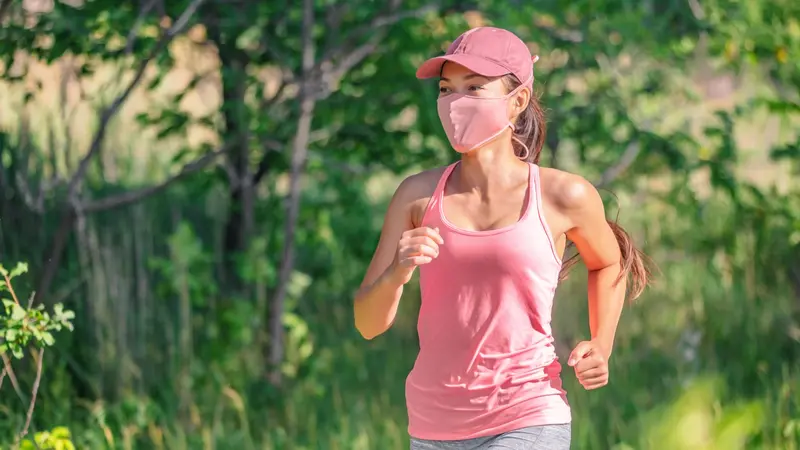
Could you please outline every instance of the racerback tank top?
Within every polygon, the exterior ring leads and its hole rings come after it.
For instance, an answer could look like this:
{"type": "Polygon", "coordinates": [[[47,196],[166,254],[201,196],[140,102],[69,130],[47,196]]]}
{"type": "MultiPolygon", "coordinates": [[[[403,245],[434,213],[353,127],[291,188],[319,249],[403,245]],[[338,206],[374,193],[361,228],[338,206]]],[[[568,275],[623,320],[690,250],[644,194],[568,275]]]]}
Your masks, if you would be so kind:
{"type": "Polygon", "coordinates": [[[529,181],[524,212],[517,223],[500,229],[475,231],[461,229],[448,221],[443,210],[444,191],[447,180],[459,162],[446,168],[429,202],[422,221],[423,226],[438,228],[444,241],[437,258],[420,268],[421,306],[418,319],[419,354],[406,381],[406,398],[409,417],[409,434],[418,439],[441,440],[457,440],[494,435],[526,427],[571,422],[571,413],[560,378],[561,367],[554,350],[551,328],[551,312],[561,264],[542,212],[539,167],[529,163],[529,181]]]}

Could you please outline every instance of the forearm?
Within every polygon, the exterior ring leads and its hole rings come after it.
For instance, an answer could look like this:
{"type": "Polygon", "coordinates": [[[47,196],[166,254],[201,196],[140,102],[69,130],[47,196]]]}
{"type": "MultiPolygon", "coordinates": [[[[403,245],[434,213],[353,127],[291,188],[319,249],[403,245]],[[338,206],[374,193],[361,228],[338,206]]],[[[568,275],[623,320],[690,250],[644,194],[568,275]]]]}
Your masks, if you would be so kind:
{"type": "Polygon", "coordinates": [[[607,357],[611,354],[615,336],[625,299],[626,280],[624,278],[615,284],[620,273],[620,265],[617,263],[598,270],[589,271],[588,284],[589,316],[590,328],[592,339],[598,342],[605,350],[607,357]]]}
{"type": "Polygon", "coordinates": [[[391,269],[387,269],[374,283],[362,287],[355,296],[354,307],[355,325],[363,337],[367,339],[372,339],[386,331],[394,321],[403,291],[403,284],[392,276],[391,269]]]}

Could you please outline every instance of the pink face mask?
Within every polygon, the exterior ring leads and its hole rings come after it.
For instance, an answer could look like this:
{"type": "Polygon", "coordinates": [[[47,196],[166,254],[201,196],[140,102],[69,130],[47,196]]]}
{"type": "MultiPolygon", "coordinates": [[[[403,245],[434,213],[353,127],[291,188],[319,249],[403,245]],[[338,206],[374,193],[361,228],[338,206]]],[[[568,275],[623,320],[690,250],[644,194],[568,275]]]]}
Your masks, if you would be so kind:
{"type": "MultiPolygon", "coordinates": [[[[466,94],[452,94],[439,98],[437,102],[438,113],[444,129],[452,147],[459,153],[466,153],[483,145],[500,135],[508,127],[514,130],[514,125],[508,120],[508,100],[529,83],[527,81],[503,97],[490,98],[470,96],[466,94]]],[[[524,148],[527,158],[528,150],[524,143],[514,137],[524,148]]]]}

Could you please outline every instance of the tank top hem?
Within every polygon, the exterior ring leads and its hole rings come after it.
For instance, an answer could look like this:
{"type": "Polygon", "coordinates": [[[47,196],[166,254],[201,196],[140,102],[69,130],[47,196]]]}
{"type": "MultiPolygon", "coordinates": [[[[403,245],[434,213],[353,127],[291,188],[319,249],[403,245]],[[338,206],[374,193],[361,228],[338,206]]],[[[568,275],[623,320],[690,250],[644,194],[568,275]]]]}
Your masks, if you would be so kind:
{"type": "Polygon", "coordinates": [[[416,439],[443,441],[454,441],[487,437],[498,435],[529,427],[568,424],[572,422],[571,411],[567,405],[561,413],[556,413],[538,414],[533,417],[522,417],[511,421],[507,421],[492,427],[486,427],[479,429],[458,433],[450,432],[433,432],[414,429],[413,427],[409,426],[408,431],[409,435],[416,439]]]}

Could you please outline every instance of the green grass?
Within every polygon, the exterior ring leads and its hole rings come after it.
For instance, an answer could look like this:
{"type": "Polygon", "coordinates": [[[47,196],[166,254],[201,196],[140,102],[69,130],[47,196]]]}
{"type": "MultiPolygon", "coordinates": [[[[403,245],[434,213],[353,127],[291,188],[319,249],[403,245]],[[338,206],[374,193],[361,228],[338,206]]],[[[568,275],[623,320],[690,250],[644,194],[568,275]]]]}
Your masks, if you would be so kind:
{"type": "MultiPolygon", "coordinates": [[[[197,234],[219,232],[220,218],[197,210],[213,202],[217,191],[209,188],[204,203],[184,192],[149,201],[146,205],[87,220],[76,240],[81,246],[65,263],[65,277],[85,283],[69,299],[81,307],[76,342],[67,342],[48,363],[34,424],[39,431],[68,429],[77,449],[264,449],[387,450],[408,448],[403,386],[417,351],[415,332],[418,293],[409,288],[394,328],[370,343],[359,338],[352,325],[350,293],[359,283],[374,232],[380,208],[355,198],[345,211],[331,210],[328,223],[315,223],[301,233],[301,265],[310,273],[299,277],[286,310],[291,311],[286,384],[279,392],[262,380],[263,356],[258,352],[258,334],[253,332],[253,302],[222,291],[213,281],[214,245],[176,226],[188,222],[197,234]],[[172,283],[176,276],[190,276],[194,311],[186,328],[174,307],[184,298],[172,283]],[[176,342],[177,333],[192,331],[195,345],[184,354],[176,342]],[[189,258],[191,270],[180,271],[176,259],[189,258]],[[373,215],[370,221],[356,216],[354,210],[373,215]],[[76,361],[95,361],[98,365],[84,368],[76,361]],[[140,282],[147,287],[141,293],[132,287],[140,282]],[[163,243],[174,243],[172,255],[163,243]]],[[[611,363],[611,384],[599,391],[585,392],[568,368],[563,374],[573,412],[573,448],[583,450],[738,449],[795,450],[800,448],[800,367],[797,296],[783,274],[790,244],[785,223],[743,221],[728,200],[711,198],[703,213],[679,195],[670,199],[643,183],[644,197],[621,195],[622,219],[663,271],[656,284],[624,313],[611,363]]],[[[132,107],[116,123],[108,147],[118,149],[117,160],[140,164],[164,158],[177,147],[133,132],[133,112],[164,100],[136,92],[132,107]]],[[[560,355],[588,336],[585,281],[579,269],[558,291],[554,328],[560,355]]],[[[4,384],[0,401],[0,443],[5,449],[19,425],[21,410],[4,384]]],[[[17,127],[21,91],[0,90],[3,130],[17,127]]],[[[61,147],[47,150],[74,160],[85,150],[92,124],[87,113],[73,126],[74,154],[64,155],[61,147]]],[[[755,151],[770,117],[745,124],[742,141],[755,151]]],[[[265,250],[257,246],[252,265],[272,267],[265,250]]],[[[161,171],[130,169],[124,182],[141,181],[137,173],[161,175],[161,171]]],[[[379,173],[373,183],[388,189],[397,183],[379,173]]],[[[779,171],[763,161],[756,161],[773,180],[779,171]]],[[[262,208],[260,217],[268,217],[277,200],[262,208]]],[[[36,107],[47,109],[49,92],[36,107]]],[[[30,379],[23,367],[20,377],[26,385],[30,379]]],[[[46,124],[56,129],[64,124],[55,120],[46,124]]],[[[71,281],[56,291],[73,289],[71,281]]],[[[44,143],[48,130],[37,133],[44,143]]]]}

